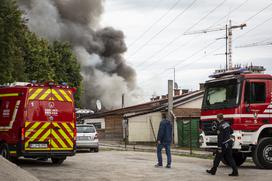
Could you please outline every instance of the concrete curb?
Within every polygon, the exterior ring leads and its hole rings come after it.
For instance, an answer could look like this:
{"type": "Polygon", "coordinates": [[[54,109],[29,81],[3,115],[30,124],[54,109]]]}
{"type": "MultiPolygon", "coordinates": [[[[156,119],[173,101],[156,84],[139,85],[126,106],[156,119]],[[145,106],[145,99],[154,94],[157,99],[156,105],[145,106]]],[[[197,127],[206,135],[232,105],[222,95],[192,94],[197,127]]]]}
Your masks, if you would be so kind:
{"type": "Polygon", "coordinates": [[[0,178],[6,181],[39,181],[39,179],[32,175],[32,174],[16,165],[17,164],[12,163],[5,159],[1,156],[0,157],[0,178]]]}
{"type": "MultiPolygon", "coordinates": [[[[117,144],[100,143],[100,148],[103,149],[111,149],[121,151],[137,151],[152,152],[156,152],[156,148],[155,146],[137,145],[127,145],[125,148],[125,145],[117,144]]],[[[207,158],[213,155],[211,152],[201,151],[197,151],[193,150],[192,153],[193,154],[190,154],[190,150],[185,150],[173,148],[172,147],[171,152],[174,155],[178,155],[193,156],[205,158],[205,157],[207,158]]]]}

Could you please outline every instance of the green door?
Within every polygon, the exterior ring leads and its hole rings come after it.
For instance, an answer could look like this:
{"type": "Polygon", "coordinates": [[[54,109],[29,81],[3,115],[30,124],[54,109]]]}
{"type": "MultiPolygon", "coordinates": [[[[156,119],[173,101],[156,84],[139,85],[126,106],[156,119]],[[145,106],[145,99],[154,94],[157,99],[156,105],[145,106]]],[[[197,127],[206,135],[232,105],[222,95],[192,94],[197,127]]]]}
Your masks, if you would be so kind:
{"type": "Polygon", "coordinates": [[[179,118],[181,119],[177,119],[178,137],[178,145],[184,147],[190,147],[190,139],[191,141],[192,147],[198,147],[199,131],[199,118],[191,118],[193,119],[187,118],[179,118]]]}

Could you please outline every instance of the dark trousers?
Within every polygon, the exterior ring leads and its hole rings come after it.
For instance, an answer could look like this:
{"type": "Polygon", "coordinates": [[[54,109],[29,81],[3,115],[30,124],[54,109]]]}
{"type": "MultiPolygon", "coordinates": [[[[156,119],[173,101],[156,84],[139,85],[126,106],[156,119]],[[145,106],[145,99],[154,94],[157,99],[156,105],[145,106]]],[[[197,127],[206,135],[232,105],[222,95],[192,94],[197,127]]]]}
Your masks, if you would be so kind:
{"type": "Polygon", "coordinates": [[[167,165],[171,165],[171,154],[170,147],[170,143],[160,143],[162,144],[158,144],[157,147],[157,152],[158,164],[161,165],[162,165],[162,148],[164,147],[166,152],[167,160],[167,165]]]}
{"type": "Polygon", "coordinates": [[[237,172],[237,167],[235,162],[233,158],[232,152],[232,148],[230,147],[226,148],[223,148],[221,152],[221,150],[218,150],[216,153],[216,155],[213,162],[213,168],[216,172],[216,170],[219,165],[220,161],[222,161],[222,159],[226,159],[227,162],[233,170],[233,171],[237,172]]]}

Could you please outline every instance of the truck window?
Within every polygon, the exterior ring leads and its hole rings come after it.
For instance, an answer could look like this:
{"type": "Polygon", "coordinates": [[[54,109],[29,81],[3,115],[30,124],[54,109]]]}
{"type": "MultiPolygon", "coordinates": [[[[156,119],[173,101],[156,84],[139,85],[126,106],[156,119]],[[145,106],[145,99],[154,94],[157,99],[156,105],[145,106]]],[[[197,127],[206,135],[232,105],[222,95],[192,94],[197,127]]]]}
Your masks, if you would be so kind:
{"type": "Polygon", "coordinates": [[[245,87],[245,91],[244,102],[247,103],[264,103],[266,98],[266,92],[265,83],[263,82],[247,82],[245,87]]]}
{"type": "Polygon", "coordinates": [[[231,108],[239,105],[240,100],[241,86],[242,85],[239,79],[228,79],[230,80],[225,80],[207,83],[205,85],[205,91],[202,106],[203,109],[220,109],[231,108]]]}

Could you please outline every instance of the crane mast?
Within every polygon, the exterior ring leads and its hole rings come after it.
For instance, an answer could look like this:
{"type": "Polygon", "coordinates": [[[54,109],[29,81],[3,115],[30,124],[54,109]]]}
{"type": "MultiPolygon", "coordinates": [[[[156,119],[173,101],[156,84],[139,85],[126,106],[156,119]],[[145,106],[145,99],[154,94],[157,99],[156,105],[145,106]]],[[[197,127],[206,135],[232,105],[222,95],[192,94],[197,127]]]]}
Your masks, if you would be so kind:
{"type": "Polygon", "coordinates": [[[246,25],[245,23],[238,25],[232,25],[231,20],[229,20],[229,24],[224,27],[222,27],[211,29],[199,30],[197,31],[185,32],[184,35],[188,35],[204,33],[212,32],[216,31],[220,31],[225,30],[226,32],[226,36],[224,38],[226,41],[226,53],[225,51],[226,59],[226,70],[232,69],[233,68],[232,59],[232,34],[233,36],[232,30],[238,28],[243,29],[246,25]]]}

